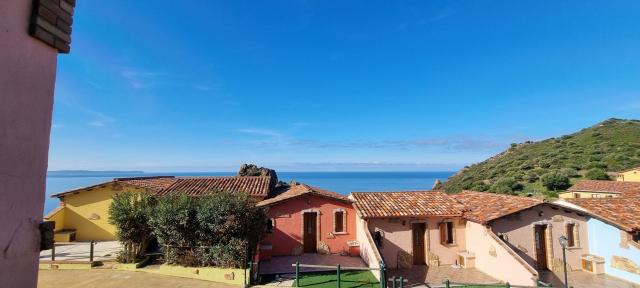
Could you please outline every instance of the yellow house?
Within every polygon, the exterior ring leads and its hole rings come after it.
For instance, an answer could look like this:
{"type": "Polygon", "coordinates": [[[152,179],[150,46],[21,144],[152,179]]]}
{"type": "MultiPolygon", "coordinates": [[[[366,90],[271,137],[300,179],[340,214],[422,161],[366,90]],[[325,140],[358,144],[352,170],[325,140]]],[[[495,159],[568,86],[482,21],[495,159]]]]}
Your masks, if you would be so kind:
{"type": "Polygon", "coordinates": [[[87,241],[109,241],[116,240],[116,228],[108,222],[109,216],[108,210],[112,202],[112,197],[117,193],[128,191],[140,193],[147,192],[162,196],[183,193],[192,196],[198,196],[213,191],[246,192],[260,200],[264,199],[275,183],[271,177],[267,176],[202,177],[188,177],[159,176],[155,177],[119,178],[110,181],[57,194],[50,196],[60,198],[60,206],[45,216],[45,220],[55,221],[55,242],[87,241]]]}
{"type": "Polygon", "coordinates": [[[618,181],[596,180],[582,180],[577,182],[565,192],[559,194],[559,199],[588,198],[602,198],[625,197],[636,197],[640,196],[640,182],[624,182],[618,181]]]}
{"type": "Polygon", "coordinates": [[[640,182],[640,167],[636,167],[636,168],[629,169],[624,171],[618,172],[616,179],[616,181],[625,181],[636,182],[640,182]]]}

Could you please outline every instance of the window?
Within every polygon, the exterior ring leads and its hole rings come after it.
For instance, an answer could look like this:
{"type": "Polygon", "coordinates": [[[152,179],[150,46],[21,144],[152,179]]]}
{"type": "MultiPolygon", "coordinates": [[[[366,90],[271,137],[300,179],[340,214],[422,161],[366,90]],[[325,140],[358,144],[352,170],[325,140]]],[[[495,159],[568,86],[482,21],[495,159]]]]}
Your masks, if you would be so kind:
{"type": "Polygon", "coordinates": [[[637,243],[640,243],[640,232],[633,234],[632,235],[632,240],[637,243]]]}
{"type": "Polygon", "coordinates": [[[266,233],[273,233],[274,221],[273,219],[268,219],[267,222],[266,229],[266,233]]]}
{"type": "Polygon", "coordinates": [[[380,248],[382,248],[382,242],[383,236],[381,232],[382,231],[375,231],[374,236],[373,236],[375,244],[380,248]]]}
{"type": "Polygon", "coordinates": [[[344,225],[344,211],[334,211],[334,232],[337,233],[343,233],[345,232],[344,225]]]}
{"type": "Polygon", "coordinates": [[[454,244],[454,229],[453,222],[443,222],[439,224],[440,234],[440,243],[443,245],[450,245],[454,244]]]}
{"type": "Polygon", "coordinates": [[[573,247],[577,246],[575,244],[575,224],[573,223],[568,223],[566,226],[566,236],[568,241],[566,242],[568,243],[567,246],[569,247],[573,247]]]}

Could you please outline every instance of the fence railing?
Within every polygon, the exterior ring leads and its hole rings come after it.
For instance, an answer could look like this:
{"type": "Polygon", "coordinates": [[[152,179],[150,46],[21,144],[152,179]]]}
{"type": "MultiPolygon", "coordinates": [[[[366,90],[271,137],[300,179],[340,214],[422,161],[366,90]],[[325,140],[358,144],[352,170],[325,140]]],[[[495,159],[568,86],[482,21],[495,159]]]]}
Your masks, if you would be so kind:
{"type": "MultiPolygon", "coordinates": [[[[476,287],[499,288],[534,288],[553,287],[552,284],[539,281],[536,282],[536,286],[526,286],[512,285],[509,283],[484,284],[468,283],[454,283],[449,280],[445,280],[442,285],[438,286],[429,286],[435,288],[443,288],[466,287],[476,287]]],[[[396,286],[393,287],[396,288],[396,286]]]]}
{"type": "Polygon", "coordinates": [[[291,266],[295,267],[295,276],[294,287],[300,287],[300,268],[310,268],[329,269],[328,271],[335,269],[336,273],[336,287],[341,288],[341,273],[344,271],[378,271],[380,274],[380,288],[386,288],[385,274],[386,270],[384,262],[380,262],[380,268],[358,267],[341,266],[340,264],[333,266],[322,265],[302,264],[297,262],[291,266]]]}
{"type": "MultiPolygon", "coordinates": [[[[93,240],[92,239],[89,243],[89,262],[93,262],[94,260],[94,250],[96,242],[93,240]]],[[[51,261],[56,261],[56,244],[55,241],[51,247],[51,261]]],[[[74,245],[78,245],[77,243],[74,245]]]]}

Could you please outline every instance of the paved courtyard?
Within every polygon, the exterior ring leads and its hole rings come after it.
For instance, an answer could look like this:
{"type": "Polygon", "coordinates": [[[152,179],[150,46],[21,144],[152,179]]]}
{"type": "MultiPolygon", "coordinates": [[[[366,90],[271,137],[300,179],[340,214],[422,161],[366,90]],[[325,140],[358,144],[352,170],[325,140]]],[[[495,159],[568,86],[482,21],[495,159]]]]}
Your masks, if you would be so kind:
{"type": "Polygon", "coordinates": [[[455,268],[448,266],[431,267],[423,265],[416,265],[409,269],[390,269],[388,272],[388,278],[390,279],[394,276],[399,277],[401,276],[406,279],[405,286],[440,286],[447,279],[453,282],[461,283],[492,284],[499,283],[499,281],[484,273],[472,268],[455,268]]]}
{"type": "MultiPolygon", "coordinates": [[[[568,278],[569,286],[577,287],[609,288],[640,288],[640,285],[634,284],[630,282],[610,276],[602,274],[600,275],[595,275],[582,271],[572,271],[568,273],[568,278]]],[[[553,287],[564,287],[564,281],[562,272],[555,274],[549,271],[545,271],[540,273],[542,281],[553,284],[553,287]]]]}
{"type": "MultiPolygon", "coordinates": [[[[301,264],[320,265],[335,266],[339,264],[344,267],[368,267],[360,257],[355,257],[335,255],[307,254],[304,254],[299,256],[277,256],[265,261],[261,261],[259,267],[259,274],[284,274],[295,273],[295,269],[292,265],[297,261],[301,264]]],[[[303,272],[320,271],[335,270],[335,268],[330,269],[314,268],[307,268],[301,267],[300,271],[303,272]]]]}
{"type": "MultiPolygon", "coordinates": [[[[89,261],[90,247],[90,242],[71,242],[69,243],[56,243],[55,252],[55,261],[89,261]]],[[[118,241],[105,241],[103,242],[95,242],[94,249],[94,261],[114,261],[121,246],[118,241]]],[[[51,261],[51,254],[52,250],[45,250],[40,252],[40,262],[51,261]]]]}
{"type": "Polygon", "coordinates": [[[189,287],[196,288],[210,288],[214,287],[227,288],[238,288],[239,286],[217,283],[186,278],[174,277],[148,273],[124,271],[104,269],[94,269],[90,270],[39,270],[38,288],[117,288],[130,287],[143,288],[147,287],[160,288],[185,288],[189,287]]]}

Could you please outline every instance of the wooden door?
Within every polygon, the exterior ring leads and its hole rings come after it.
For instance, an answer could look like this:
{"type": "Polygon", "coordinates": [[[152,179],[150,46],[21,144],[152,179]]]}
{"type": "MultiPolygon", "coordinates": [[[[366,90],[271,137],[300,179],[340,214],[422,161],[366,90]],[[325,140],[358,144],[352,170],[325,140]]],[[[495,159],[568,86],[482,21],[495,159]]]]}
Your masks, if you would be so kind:
{"type": "Polygon", "coordinates": [[[426,264],[425,259],[425,233],[426,227],[425,223],[412,223],[412,238],[413,264],[418,265],[422,265],[426,264]]]}
{"type": "Polygon", "coordinates": [[[547,225],[535,225],[534,236],[536,255],[536,264],[538,269],[548,269],[547,263],[546,240],[546,233],[547,225]]]}
{"type": "Polygon", "coordinates": [[[303,213],[303,229],[304,233],[303,237],[304,253],[316,253],[317,251],[317,213],[303,213]]]}

